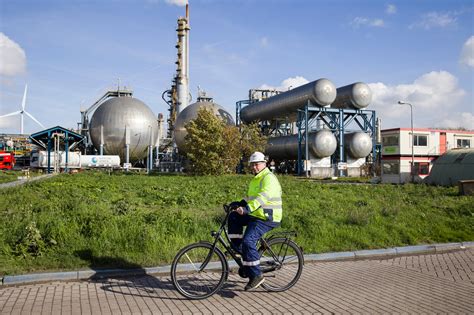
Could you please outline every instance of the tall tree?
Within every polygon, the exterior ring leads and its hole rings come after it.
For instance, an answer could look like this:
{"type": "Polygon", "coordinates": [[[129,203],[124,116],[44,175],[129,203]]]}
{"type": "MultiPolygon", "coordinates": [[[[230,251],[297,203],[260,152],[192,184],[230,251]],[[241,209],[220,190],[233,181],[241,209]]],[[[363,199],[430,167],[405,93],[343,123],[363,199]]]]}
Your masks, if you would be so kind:
{"type": "Polygon", "coordinates": [[[235,173],[236,168],[241,160],[246,161],[252,152],[257,151],[264,151],[266,143],[266,138],[261,135],[260,130],[257,124],[242,125],[240,129],[235,126],[230,126],[208,109],[203,107],[199,109],[197,118],[188,122],[185,126],[187,133],[185,139],[186,155],[190,163],[190,171],[195,174],[204,175],[215,175],[235,173]]]}
{"type": "Polygon", "coordinates": [[[185,125],[187,132],[185,139],[186,153],[191,165],[190,172],[201,175],[217,175],[235,172],[235,168],[238,163],[240,156],[238,143],[239,135],[238,129],[234,126],[227,126],[223,120],[219,118],[210,110],[203,107],[199,109],[197,118],[191,121],[185,125]]]}
{"type": "Polygon", "coordinates": [[[242,124],[240,129],[241,139],[240,144],[242,157],[245,161],[249,158],[252,153],[256,151],[265,152],[265,147],[267,143],[267,138],[262,133],[258,123],[252,123],[248,124],[242,124]]]}

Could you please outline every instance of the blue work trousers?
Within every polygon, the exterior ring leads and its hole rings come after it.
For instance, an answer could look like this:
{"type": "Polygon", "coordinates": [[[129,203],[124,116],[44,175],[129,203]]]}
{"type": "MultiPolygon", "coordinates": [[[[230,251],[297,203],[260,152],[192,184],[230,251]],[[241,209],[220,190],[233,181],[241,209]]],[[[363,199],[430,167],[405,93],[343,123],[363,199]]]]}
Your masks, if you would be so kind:
{"type": "Polygon", "coordinates": [[[229,215],[228,227],[229,237],[231,240],[233,246],[237,249],[241,249],[242,255],[242,261],[246,272],[251,279],[261,274],[260,265],[260,256],[256,247],[257,246],[257,242],[262,236],[273,228],[273,227],[266,224],[261,220],[255,219],[248,215],[240,215],[234,212],[229,215]],[[245,233],[243,233],[243,227],[246,226],[245,233]]]}

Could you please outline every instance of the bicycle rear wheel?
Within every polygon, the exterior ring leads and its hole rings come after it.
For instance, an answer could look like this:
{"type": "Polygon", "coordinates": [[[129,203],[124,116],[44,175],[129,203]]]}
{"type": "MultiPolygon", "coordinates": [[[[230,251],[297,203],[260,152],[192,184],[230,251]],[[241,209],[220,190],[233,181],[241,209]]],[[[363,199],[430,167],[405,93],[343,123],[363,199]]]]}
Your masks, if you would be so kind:
{"type": "Polygon", "coordinates": [[[189,245],[180,250],[174,259],[171,266],[171,276],[173,284],[180,294],[190,299],[204,299],[216,293],[222,286],[226,279],[228,271],[226,259],[222,252],[217,248],[212,249],[212,244],[203,242],[189,245]]]}
{"type": "Polygon", "coordinates": [[[261,253],[260,264],[261,269],[265,277],[265,281],[261,286],[268,291],[275,292],[279,292],[287,290],[293,286],[299,279],[302,272],[304,261],[303,253],[297,244],[290,240],[285,238],[274,238],[267,242],[267,247],[262,245],[260,252],[261,253]]]}

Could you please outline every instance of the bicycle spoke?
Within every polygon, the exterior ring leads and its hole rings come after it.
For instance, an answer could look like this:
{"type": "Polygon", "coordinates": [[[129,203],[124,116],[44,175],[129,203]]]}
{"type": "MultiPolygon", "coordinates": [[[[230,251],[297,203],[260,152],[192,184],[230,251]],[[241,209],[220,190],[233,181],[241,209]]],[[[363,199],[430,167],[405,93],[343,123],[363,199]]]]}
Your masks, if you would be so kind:
{"type": "Polygon", "coordinates": [[[193,299],[199,299],[207,297],[213,294],[223,285],[227,271],[227,267],[225,258],[222,253],[214,249],[211,244],[205,243],[196,243],[186,247],[179,252],[172,263],[171,274],[174,285],[179,292],[186,297],[193,299]]]}
{"type": "Polygon", "coordinates": [[[188,260],[192,265],[195,270],[198,271],[199,269],[200,268],[196,268],[195,265],[189,257],[187,253],[185,253],[185,255],[188,260]]]}
{"type": "Polygon", "coordinates": [[[296,244],[284,238],[280,238],[276,239],[270,240],[261,253],[261,259],[260,257],[262,271],[267,279],[264,284],[263,287],[270,291],[282,291],[286,290],[295,284],[299,278],[301,274],[303,263],[303,257],[301,251],[296,244]]]}

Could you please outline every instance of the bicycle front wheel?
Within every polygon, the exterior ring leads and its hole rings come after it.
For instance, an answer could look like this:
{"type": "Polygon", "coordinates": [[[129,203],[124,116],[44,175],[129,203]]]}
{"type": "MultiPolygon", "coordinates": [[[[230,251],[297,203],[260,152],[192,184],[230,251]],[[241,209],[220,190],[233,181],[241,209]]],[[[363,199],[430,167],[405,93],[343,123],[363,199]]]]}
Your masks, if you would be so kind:
{"type": "Polygon", "coordinates": [[[228,271],[226,259],[222,252],[217,248],[213,248],[212,244],[203,242],[189,245],[180,250],[174,259],[171,266],[171,276],[173,284],[180,294],[190,299],[204,299],[214,294],[221,288],[225,281],[228,271]]]}
{"type": "Polygon", "coordinates": [[[260,250],[261,255],[260,262],[261,269],[265,277],[265,281],[262,285],[267,291],[276,292],[284,291],[292,287],[299,279],[302,272],[304,261],[303,253],[297,244],[290,240],[285,238],[275,238],[268,241],[267,246],[263,246],[260,250]]]}

